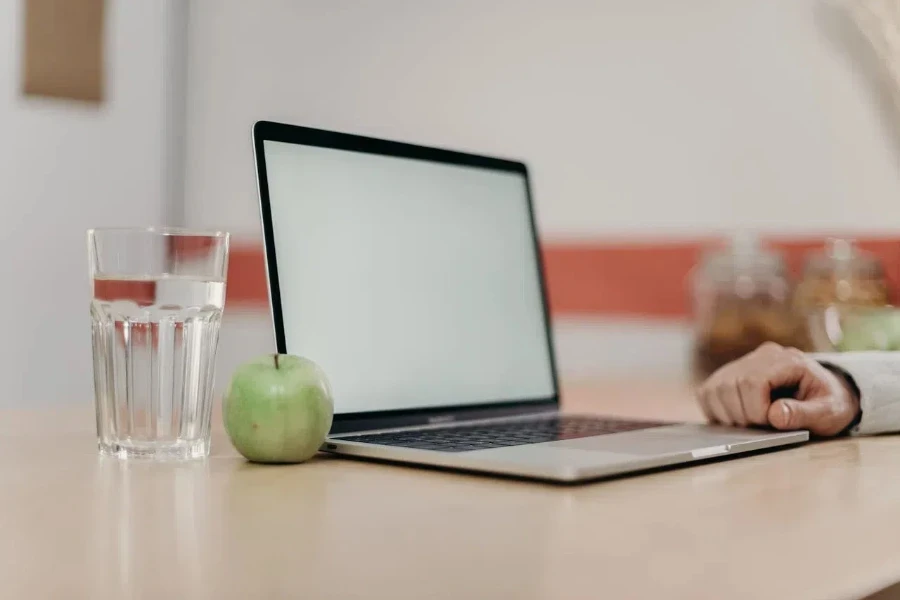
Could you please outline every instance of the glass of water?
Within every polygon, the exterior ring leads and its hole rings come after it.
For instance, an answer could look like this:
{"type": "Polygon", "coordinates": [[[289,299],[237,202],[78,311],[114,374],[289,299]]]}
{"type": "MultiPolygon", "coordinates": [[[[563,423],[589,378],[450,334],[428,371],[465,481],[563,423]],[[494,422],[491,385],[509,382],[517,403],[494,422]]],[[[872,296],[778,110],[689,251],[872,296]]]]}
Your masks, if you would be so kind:
{"type": "Polygon", "coordinates": [[[91,304],[93,365],[99,453],[123,458],[186,459],[207,457],[209,450],[215,359],[225,295],[229,234],[222,232],[195,232],[178,229],[109,229],[93,229],[88,232],[88,248],[93,294],[91,304]]]}

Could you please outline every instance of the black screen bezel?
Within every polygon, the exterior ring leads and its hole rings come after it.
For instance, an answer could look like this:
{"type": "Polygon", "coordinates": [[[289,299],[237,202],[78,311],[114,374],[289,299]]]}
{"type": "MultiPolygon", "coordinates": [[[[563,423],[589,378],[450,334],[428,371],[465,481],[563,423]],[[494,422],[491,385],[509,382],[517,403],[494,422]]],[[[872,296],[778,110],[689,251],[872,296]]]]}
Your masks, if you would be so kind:
{"type": "Polygon", "coordinates": [[[264,141],[272,141],[435,162],[445,164],[485,168],[517,173],[524,177],[533,247],[540,285],[545,338],[550,359],[553,392],[550,397],[530,399],[502,399],[476,404],[335,414],[331,434],[357,431],[412,426],[441,422],[523,415],[557,409],[559,404],[559,389],[556,361],[552,336],[543,261],[539,243],[527,167],[521,162],[325,130],[260,120],[253,126],[253,140],[264,242],[269,294],[278,353],[286,353],[286,343],[283,323],[283,316],[264,149],[264,141]]]}

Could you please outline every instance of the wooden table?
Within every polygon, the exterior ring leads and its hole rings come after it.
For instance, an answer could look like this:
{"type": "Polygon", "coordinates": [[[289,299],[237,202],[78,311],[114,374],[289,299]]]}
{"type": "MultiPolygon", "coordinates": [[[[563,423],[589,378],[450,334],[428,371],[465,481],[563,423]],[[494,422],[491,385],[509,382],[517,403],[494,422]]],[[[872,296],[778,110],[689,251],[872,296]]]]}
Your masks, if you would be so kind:
{"type": "MultiPolygon", "coordinates": [[[[96,456],[91,406],[73,411],[5,412],[0,419],[0,589],[3,598],[49,598],[456,599],[630,598],[791,599],[857,598],[900,581],[900,437],[838,440],[736,460],[577,487],[565,487],[324,458],[299,466],[273,467],[249,465],[234,453],[220,429],[215,432],[213,457],[193,464],[128,464],[96,456]]],[[[699,419],[686,389],[664,384],[607,384],[569,387],[565,403],[571,408],[606,411],[626,415],[699,419]]]]}

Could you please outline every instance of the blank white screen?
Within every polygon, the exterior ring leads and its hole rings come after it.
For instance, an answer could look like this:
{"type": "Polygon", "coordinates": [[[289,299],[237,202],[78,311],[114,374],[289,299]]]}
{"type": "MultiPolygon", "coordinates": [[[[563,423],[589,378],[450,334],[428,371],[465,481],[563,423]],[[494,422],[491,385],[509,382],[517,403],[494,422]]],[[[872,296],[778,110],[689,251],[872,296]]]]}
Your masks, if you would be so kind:
{"type": "Polygon", "coordinates": [[[553,383],[524,176],[516,173],[267,141],[264,146],[285,339],[288,353],[309,357],[323,367],[333,387],[336,413],[346,413],[461,405],[499,401],[545,399],[553,395],[553,383]]]}

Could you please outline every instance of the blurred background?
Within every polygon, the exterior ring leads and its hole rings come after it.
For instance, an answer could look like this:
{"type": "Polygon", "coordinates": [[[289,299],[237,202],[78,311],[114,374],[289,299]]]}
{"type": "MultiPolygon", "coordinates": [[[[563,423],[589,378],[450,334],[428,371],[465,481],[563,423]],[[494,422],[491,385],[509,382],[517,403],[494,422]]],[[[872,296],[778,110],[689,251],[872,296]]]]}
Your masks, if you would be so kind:
{"type": "Polygon", "coordinates": [[[813,347],[807,309],[845,302],[879,306],[893,300],[900,263],[900,147],[889,60],[899,55],[886,42],[899,13],[894,0],[631,0],[479,1],[383,0],[376,2],[241,0],[0,0],[0,130],[3,136],[0,185],[7,290],[0,303],[7,317],[0,367],[4,405],[89,402],[92,396],[85,231],[88,227],[159,224],[230,230],[234,237],[217,378],[223,384],[239,361],[274,348],[265,281],[250,134],[253,121],[267,119],[520,159],[529,164],[545,258],[560,368],[565,381],[632,378],[688,381],[753,342],[771,338],[813,347]]]}

